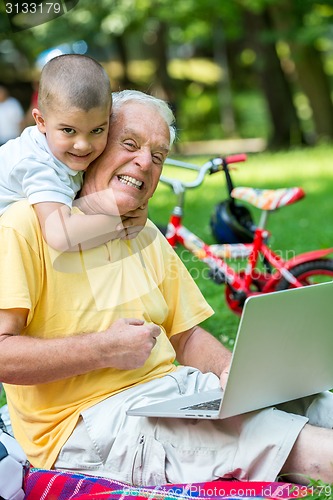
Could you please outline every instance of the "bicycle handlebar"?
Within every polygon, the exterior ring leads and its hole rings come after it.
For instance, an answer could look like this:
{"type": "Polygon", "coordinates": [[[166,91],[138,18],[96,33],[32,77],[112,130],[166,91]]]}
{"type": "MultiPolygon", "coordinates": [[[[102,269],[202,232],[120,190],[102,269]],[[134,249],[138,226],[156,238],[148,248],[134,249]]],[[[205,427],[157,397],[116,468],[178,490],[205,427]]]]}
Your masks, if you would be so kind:
{"type": "Polygon", "coordinates": [[[211,175],[220,171],[224,171],[227,178],[228,187],[230,187],[229,180],[231,181],[228,168],[228,164],[243,162],[247,158],[246,154],[237,154],[224,157],[219,157],[211,159],[200,167],[194,164],[176,160],[170,159],[165,160],[165,165],[178,166],[197,171],[198,173],[197,177],[192,181],[187,182],[177,179],[173,179],[160,175],[160,181],[171,186],[176,194],[182,192],[188,188],[194,188],[199,186],[203,182],[204,178],[207,173],[211,175]]]}

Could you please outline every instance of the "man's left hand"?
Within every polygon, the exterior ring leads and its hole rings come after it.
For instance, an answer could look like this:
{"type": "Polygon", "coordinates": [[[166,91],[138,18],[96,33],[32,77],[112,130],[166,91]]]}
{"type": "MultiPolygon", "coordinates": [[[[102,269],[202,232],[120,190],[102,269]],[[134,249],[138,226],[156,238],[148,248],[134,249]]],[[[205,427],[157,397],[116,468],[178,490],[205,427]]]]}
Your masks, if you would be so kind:
{"type": "Polygon", "coordinates": [[[230,365],[228,365],[222,372],[220,376],[220,383],[223,390],[224,390],[226,385],[229,374],[230,365]]]}

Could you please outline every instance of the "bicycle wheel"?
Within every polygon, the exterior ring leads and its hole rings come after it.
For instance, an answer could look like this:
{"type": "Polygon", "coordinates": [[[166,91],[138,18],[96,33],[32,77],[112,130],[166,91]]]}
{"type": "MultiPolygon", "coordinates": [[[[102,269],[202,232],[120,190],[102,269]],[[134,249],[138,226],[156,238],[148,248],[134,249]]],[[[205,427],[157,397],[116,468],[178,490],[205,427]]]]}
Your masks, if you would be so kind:
{"type": "MultiPolygon", "coordinates": [[[[297,265],[289,270],[304,286],[326,282],[333,281],[333,259],[320,259],[316,260],[307,262],[297,265]]],[[[293,285],[286,280],[287,279],[282,278],[278,283],[275,290],[284,290],[289,288],[293,288],[293,285]]]]}

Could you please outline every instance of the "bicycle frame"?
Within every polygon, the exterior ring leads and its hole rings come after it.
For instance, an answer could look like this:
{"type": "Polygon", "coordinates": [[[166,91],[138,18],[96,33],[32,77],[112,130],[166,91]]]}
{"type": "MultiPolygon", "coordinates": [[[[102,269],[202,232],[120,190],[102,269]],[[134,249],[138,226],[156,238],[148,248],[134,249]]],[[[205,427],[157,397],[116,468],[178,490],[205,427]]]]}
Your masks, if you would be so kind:
{"type": "MultiPolygon", "coordinates": [[[[278,255],[266,244],[269,234],[266,228],[268,212],[263,210],[261,219],[254,232],[253,243],[219,244],[209,245],[183,225],[183,206],[186,187],[195,187],[201,183],[208,168],[204,169],[204,174],[198,166],[197,169],[199,173],[197,181],[190,183],[183,183],[179,181],[168,179],[162,176],[161,181],[171,185],[178,198],[178,202],[174,208],[167,227],[166,237],[169,243],[174,247],[181,245],[209,267],[211,278],[218,283],[225,283],[227,287],[226,294],[228,305],[234,312],[239,313],[245,300],[248,296],[260,293],[268,293],[274,291],[278,282],[283,278],[294,287],[300,287],[304,286],[289,270],[296,265],[322,258],[333,252],[333,248],[317,250],[296,255],[287,260],[278,255]],[[226,262],[226,259],[247,259],[245,269],[238,272],[226,262]],[[257,267],[260,257],[270,264],[273,270],[269,272],[261,272],[257,267]],[[259,281],[261,286],[258,292],[259,281]]],[[[185,166],[185,168],[192,168],[187,164],[171,160],[171,165],[185,166]]]]}
{"type": "Polygon", "coordinates": [[[267,237],[267,231],[260,228],[256,228],[253,243],[235,244],[208,245],[201,239],[182,224],[182,216],[178,215],[172,214],[168,226],[166,236],[169,243],[174,247],[179,244],[189,251],[199,260],[205,262],[213,272],[219,272],[226,282],[236,291],[246,292],[247,296],[252,294],[251,287],[253,280],[264,275],[256,276],[255,272],[260,254],[275,268],[275,272],[267,274],[268,279],[263,288],[261,293],[267,293],[273,291],[277,282],[282,276],[295,287],[301,287],[303,286],[288,270],[298,264],[321,258],[333,252],[333,248],[318,250],[299,254],[291,259],[285,260],[272,251],[264,242],[267,237]],[[224,259],[217,254],[225,254],[225,258],[236,259],[245,258],[249,259],[243,276],[226,263],[224,259]]]}

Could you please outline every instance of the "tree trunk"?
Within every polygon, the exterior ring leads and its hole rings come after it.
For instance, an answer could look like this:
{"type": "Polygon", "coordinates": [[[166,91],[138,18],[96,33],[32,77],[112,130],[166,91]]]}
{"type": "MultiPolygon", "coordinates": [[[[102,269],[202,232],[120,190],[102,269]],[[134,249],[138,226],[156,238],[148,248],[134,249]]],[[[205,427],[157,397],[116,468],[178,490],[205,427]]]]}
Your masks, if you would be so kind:
{"type": "Polygon", "coordinates": [[[123,74],[120,83],[122,89],[130,88],[133,84],[129,76],[128,69],[128,65],[129,61],[125,39],[126,35],[124,32],[122,35],[114,35],[113,39],[122,65],[123,70],[123,74]]]}
{"type": "Polygon", "coordinates": [[[231,81],[230,83],[229,67],[227,57],[226,44],[221,19],[217,18],[215,21],[213,31],[213,42],[214,60],[221,70],[221,76],[218,82],[218,95],[220,106],[220,120],[223,131],[227,137],[233,137],[236,133],[236,126],[232,98],[231,81]]]}
{"type": "Polygon", "coordinates": [[[305,142],[304,138],[294,104],[290,86],[283,72],[277,52],[274,40],[270,37],[264,38],[264,35],[271,32],[271,27],[270,18],[267,11],[257,14],[247,11],[245,20],[248,34],[248,38],[256,53],[257,57],[256,70],[266,99],[272,122],[273,131],[269,141],[269,147],[273,149],[277,149],[301,144],[305,142]]]}
{"type": "Polygon", "coordinates": [[[333,107],[330,92],[330,88],[327,76],[324,71],[320,53],[314,47],[310,46],[292,44],[291,47],[293,59],[294,60],[300,86],[308,98],[313,114],[313,119],[315,126],[316,136],[321,139],[333,139],[333,107]]]}
{"type": "Polygon", "coordinates": [[[166,100],[172,108],[175,114],[177,109],[176,101],[176,97],[173,80],[170,77],[168,71],[168,43],[167,39],[168,35],[168,25],[163,21],[159,21],[157,25],[156,38],[156,42],[151,47],[153,57],[156,67],[156,80],[154,86],[156,89],[159,97],[166,100]]]}
{"type": "Polygon", "coordinates": [[[308,99],[312,110],[315,129],[316,134],[318,138],[333,138],[333,105],[331,97],[331,92],[328,77],[325,73],[321,56],[314,46],[311,37],[307,42],[303,41],[300,43],[298,35],[300,29],[304,29],[304,23],[303,18],[307,11],[303,3],[297,3],[287,0],[271,5],[270,10],[274,24],[281,34],[285,34],[284,38],[290,48],[292,59],[295,65],[299,85],[308,99]]]}

